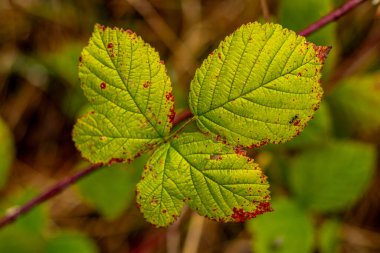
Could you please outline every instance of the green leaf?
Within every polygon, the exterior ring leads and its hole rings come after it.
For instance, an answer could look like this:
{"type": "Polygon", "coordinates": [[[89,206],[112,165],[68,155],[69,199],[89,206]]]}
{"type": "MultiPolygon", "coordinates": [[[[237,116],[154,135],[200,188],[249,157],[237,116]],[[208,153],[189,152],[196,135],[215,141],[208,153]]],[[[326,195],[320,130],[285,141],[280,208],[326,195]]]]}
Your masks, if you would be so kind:
{"type": "Polygon", "coordinates": [[[45,246],[44,253],[67,253],[71,252],[80,253],[94,253],[98,252],[95,243],[87,237],[76,233],[70,232],[65,232],[57,235],[53,238],[47,241],[45,246]]]}
{"type": "Polygon", "coordinates": [[[208,57],[197,71],[191,84],[190,95],[190,107],[197,120],[198,125],[202,131],[210,133],[214,136],[220,136],[233,145],[252,146],[259,146],[269,143],[280,143],[288,140],[300,133],[319,106],[322,92],[319,82],[321,76],[320,72],[325,58],[329,50],[329,47],[319,47],[306,42],[304,38],[278,25],[272,24],[261,25],[257,23],[251,23],[243,26],[226,38],[212,54],[208,57]]]}
{"type": "Polygon", "coordinates": [[[253,235],[252,242],[253,252],[262,253],[298,253],[313,252],[314,228],[309,214],[295,203],[289,200],[283,199],[279,199],[272,202],[274,212],[268,214],[248,222],[248,229],[253,235]]]}
{"type": "Polygon", "coordinates": [[[13,136],[12,136],[10,131],[4,121],[0,118],[0,189],[3,187],[7,179],[8,173],[14,158],[14,149],[13,136]]]}
{"type": "MultiPolygon", "coordinates": [[[[44,239],[42,235],[42,232],[47,223],[47,213],[44,205],[40,205],[24,215],[18,218],[14,223],[7,226],[0,230],[0,252],[24,253],[35,252],[40,252],[44,244],[44,239]]],[[[15,209],[35,196],[36,192],[32,189],[26,189],[22,195],[16,194],[11,195],[7,200],[2,202],[2,206],[6,206],[8,209],[1,208],[1,214],[12,212],[15,209]]]]}
{"type": "Polygon", "coordinates": [[[130,31],[116,28],[110,28],[97,25],[87,47],[82,51],[79,68],[79,75],[84,93],[95,110],[79,119],[74,128],[73,137],[77,147],[81,151],[83,156],[93,162],[108,162],[113,159],[131,160],[141,152],[150,148],[157,143],[170,132],[174,115],[174,101],[171,91],[171,84],[164,65],[160,62],[159,55],[139,37],[130,31]]]}
{"type": "Polygon", "coordinates": [[[331,105],[333,114],[337,128],[338,126],[337,132],[340,136],[342,133],[349,134],[355,133],[358,134],[369,134],[378,132],[380,125],[380,72],[365,76],[358,76],[347,79],[341,82],[336,88],[328,97],[328,101],[331,105]]]}
{"type": "Polygon", "coordinates": [[[319,229],[318,233],[319,235],[319,252],[324,253],[334,253],[341,252],[340,247],[341,241],[341,237],[340,235],[342,227],[341,226],[341,222],[340,222],[336,220],[326,220],[319,229]]]}
{"type": "Polygon", "coordinates": [[[305,152],[295,159],[290,172],[290,186],[298,201],[308,208],[318,211],[339,211],[354,203],[364,192],[368,186],[372,177],[375,167],[376,154],[373,146],[357,142],[341,141],[326,146],[321,149],[315,150],[310,150],[305,152]]]}
{"type": "Polygon", "coordinates": [[[141,181],[137,186],[137,201],[140,206],[145,218],[150,222],[158,226],[165,226],[173,222],[180,213],[185,202],[192,208],[196,210],[202,215],[218,221],[243,221],[270,210],[268,185],[265,177],[257,165],[249,158],[241,154],[240,150],[236,150],[219,142],[213,140],[200,133],[188,133],[181,135],[172,141],[159,147],[152,156],[145,167],[141,181]]]}
{"type": "Polygon", "coordinates": [[[135,195],[135,191],[134,190],[137,183],[140,178],[141,170],[136,167],[129,166],[127,169],[125,164],[114,164],[109,167],[108,166],[100,169],[96,172],[85,178],[77,183],[81,196],[87,201],[97,208],[107,219],[112,219],[116,218],[123,213],[124,210],[129,206],[135,195]]]}

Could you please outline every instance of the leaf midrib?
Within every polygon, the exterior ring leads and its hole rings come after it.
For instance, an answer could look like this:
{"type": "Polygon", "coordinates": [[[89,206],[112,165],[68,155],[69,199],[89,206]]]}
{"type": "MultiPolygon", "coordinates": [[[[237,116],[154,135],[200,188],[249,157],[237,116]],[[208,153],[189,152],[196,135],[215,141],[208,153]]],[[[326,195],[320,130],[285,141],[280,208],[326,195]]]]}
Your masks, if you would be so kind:
{"type": "MultiPolygon", "coordinates": [[[[151,126],[153,128],[160,138],[162,138],[164,137],[156,128],[152,123],[150,119],[142,112],[142,110],[138,104],[128,88],[128,86],[123,79],[112,58],[108,51],[102,36],[101,35],[99,31],[98,32],[99,37],[102,42],[103,48],[107,53],[108,56],[113,65],[114,69],[118,75],[130,97],[138,109],[139,111],[149,123],[151,126]]],[[[131,68],[131,63],[130,62],[128,72],[128,77],[129,79],[131,68]]],[[[131,49],[131,61],[132,63],[132,60],[133,50],[131,49]]],[[[132,49],[132,41],[130,41],[130,44],[132,49]]],[[[118,45],[120,44],[118,43],[117,43],[118,45]]]]}

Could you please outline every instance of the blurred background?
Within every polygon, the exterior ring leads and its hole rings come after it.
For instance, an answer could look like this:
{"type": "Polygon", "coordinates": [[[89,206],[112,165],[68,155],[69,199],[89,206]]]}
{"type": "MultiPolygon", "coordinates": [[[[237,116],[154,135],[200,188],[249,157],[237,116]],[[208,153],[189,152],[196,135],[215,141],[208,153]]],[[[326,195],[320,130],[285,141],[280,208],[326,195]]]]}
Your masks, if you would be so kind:
{"type": "MultiPolygon", "coordinates": [[[[50,252],[100,253],[185,252],[222,252],[229,253],[252,252],[322,252],[380,252],[380,169],[378,160],[380,143],[380,12],[379,1],[368,1],[343,18],[315,33],[308,39],[319,45],[329,45],[333,47],[325,66],[322,84],[325,90],[324,100],[314,119],[300,136],[283,145],[272,145],[248,152],[265,171],[270,180],[274,211],[245,223],[222,224],[205,219],[186,209],[178,222],[168,228],[155,228],[145,221],[134,203],[135,187],[147,157],[143,157],[128,165],[114,165],[89,176],[61,194],[0,231],[0,252],[11,253],[50,252]]],[[[95,23],[133,30],[156,49],[166,64],[172,80],[177,113],[186,110],[189,85],[196,69],[223,38],[245,23],[254,21],[279,23],[297,32],[346,1],[342,0],[94,0],[0,0],[0,208],[2,214],[7,213],[61,179],[88,166],[75,148],[71,139],[71,131],[76,118],[86,107],[86,101],[79,86],[77,68],[80,51],[87,44],[95,23]]]]}

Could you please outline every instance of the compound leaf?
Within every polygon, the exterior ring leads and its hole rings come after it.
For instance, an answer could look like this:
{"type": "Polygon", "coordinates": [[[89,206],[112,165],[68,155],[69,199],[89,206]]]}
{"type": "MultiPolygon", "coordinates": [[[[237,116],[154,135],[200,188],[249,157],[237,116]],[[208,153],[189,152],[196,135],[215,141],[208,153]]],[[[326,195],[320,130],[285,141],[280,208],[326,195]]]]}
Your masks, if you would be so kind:
{"type": "Polygon", "coordinates": [[[187,133],[180,136],[172,141],[161,146],[157,149],[148,162],[145,168],[142,179],[137,187],[137,200],[146,219],[157,226],[165,226],[173,222],[180,213],[185,202],[192,208],[196,210],[202,215],[218,221],[242,221],[271,210],[268,202],[269,198],[268,184],[265,177],[257,164],[237,150],[211,139],[200,133],[187,133]]]}
{"type": "Polygon", "coordinates": [[[80,57],[79,74],[82,88],[94,111],[79,119],[74,129],[73,137],[77,147],[81,151],[83,156],[93,162],[108,162],[112,159],[132,159],[143,150],[157,143],[170,132],[174,115],[174,99],[172,95],[171,83],[164,65],[160,62],[159,55],[135,33],[116,28],[112,28],[96,25],[88,46],[84,48],[80,57]]]}
{"type": "Polygon", "coordinates": [[[197,119],[197,123],[201,130],[224,138],[233,145],[252,146],[260,146],[267,143],[280,143],[290,139],[301,132],[319,106],[322,92],[319,82],[321,69],[329,49],[328,47],[318,47],[311,43],[307,43],[305,39],[291,31],[274,24],[265,24],[251,23],[243,26],[226,38],[212,54],[208,57],[197,71],[191,84],[190,95],[190,109],[197,119]]]}

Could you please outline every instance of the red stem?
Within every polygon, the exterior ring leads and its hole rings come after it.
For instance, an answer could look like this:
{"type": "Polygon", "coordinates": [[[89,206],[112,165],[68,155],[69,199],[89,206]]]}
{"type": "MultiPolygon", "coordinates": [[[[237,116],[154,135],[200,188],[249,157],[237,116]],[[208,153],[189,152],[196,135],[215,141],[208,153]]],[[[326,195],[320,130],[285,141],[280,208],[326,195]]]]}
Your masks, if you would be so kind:
{"type": "Polygon", "coordinates": [[[356,7],[368,0],[349,0],[343,5],[337,9],[331,12],[316,22],[310,25],[306,28],[298,33],[302,36],[307,36],[320,29],[326,25],[341,18],[343,16],[352,10],[356,7]]]}
{"type": "Polygon", "coordinates": [[[6,225],[14,222],[19,217],[24,214],[28,212],[35,207],[44,202],[57,195],[64,190],[82,178],[92,173],[103,166],[102,163],[93,164],[93,165],[71,176],[69,176],[60,181],[44,192],[40,195],[29,201],[19,208],[4,216],[0,221],[0,229],[6,225]]]}
{"type": "MultiPolygon", "coordinates": [[[[80,172],[71,176],[65,178],[61,181],[51,187],[35,198],[26,203],[12,212],[6,215],[0,219],[0,228],[1,228],[13,222],[22,215],[27,213],[34,208],[40,204],[52,198],[79,180],[94,172],[103,166],[103,164],[99,163],[98,164],[94,164],[80,172]]],[[[320,29],[329,23],[335,21],[353,9],[366,1],[367,0],[351,0],[339,8],[333,11],[316,22],[312,24],[305,29],[298,33],[303,36],[307,36],[320,29]]],[[[174,121],[174,126],[193,116],[190,111],[186,110],[177,116],[174,121]]]]}

